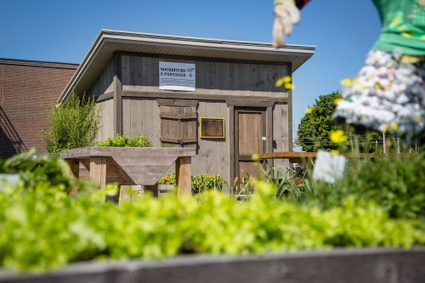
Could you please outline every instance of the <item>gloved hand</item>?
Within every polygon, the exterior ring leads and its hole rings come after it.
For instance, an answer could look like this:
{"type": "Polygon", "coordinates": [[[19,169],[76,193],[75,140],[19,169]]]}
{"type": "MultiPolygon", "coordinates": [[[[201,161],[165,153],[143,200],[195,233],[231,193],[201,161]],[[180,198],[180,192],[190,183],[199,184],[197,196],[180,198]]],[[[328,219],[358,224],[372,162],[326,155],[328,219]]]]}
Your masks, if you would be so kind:
{"type": "Polygon", "coordinates": [[[274,15],[273,38],[273,47],[277,48],[285,45],[285,41],[284,36],[291,34],[293,29],[293,25],[298,23],[300,20],[300,14],[299,10],[296,6],[294,0],[275,0],[274,15]]]}

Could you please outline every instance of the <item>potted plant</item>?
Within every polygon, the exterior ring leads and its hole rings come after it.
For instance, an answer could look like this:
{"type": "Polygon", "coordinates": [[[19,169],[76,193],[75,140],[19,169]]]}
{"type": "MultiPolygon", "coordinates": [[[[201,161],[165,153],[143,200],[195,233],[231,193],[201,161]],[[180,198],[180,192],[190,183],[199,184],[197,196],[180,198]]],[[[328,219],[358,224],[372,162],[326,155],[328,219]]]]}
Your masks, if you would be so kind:
{"type": "Polygon", "coordinates": [[[162,177],[158,183],[158,192],[159,196],[166,194],[175,189],[176,185],[176,177],[175,173],[171,173],[173,174],[170,174],[163,176],[162,177]]]}

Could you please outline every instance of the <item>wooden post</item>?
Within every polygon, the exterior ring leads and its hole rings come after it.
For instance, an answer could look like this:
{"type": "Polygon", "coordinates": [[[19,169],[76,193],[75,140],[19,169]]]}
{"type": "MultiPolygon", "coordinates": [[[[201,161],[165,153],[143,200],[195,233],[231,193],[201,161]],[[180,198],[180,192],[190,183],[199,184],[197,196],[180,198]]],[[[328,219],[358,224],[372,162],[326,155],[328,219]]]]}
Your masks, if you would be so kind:
{"type": "Polygon", "coordinates": [[[67,159],[66,161],[68,164],[70,168],[70,172],[75,178],[79,178],[79,160],[77,159],[67,159]]]}
{"type": "Polygon", "coordinates": [[[397,154],[400,154],[401,150],[400,152],[400,140],[401,139],[397,138],[397,154]]]}
{"type": "Polygon", "coordinates": [[[158,183],[154,184],[156,185],[145,186],[145,190],[148,191],[152,192],[152,193],[154,197],[158,197],[159,195],[158,187],[158,183]]]}
{"type": "MultiPolygon", "coordinates": [[[[79,160],[77,159],[69,159],[65,161],[68,163],[68,164],[70,168],[70,172],[75,178],[79,178],[79,160]]],[[[70,192],[70,195],[74,196],[78,194],[78,188],[76,187],[77,188],[72,188],[70,192]]]]}
{"type": "Polygon", "coordinates": [[[191,157],[180,157],[175,161],[176,167],[177,195],[178,197],[185,196],[190,196],[192,195],[191,190],[191,157]]]}
{"type": "Polygon", "coordinates": [[[94,181],[99,184],[101,189],[103,189],[106,185],[106,157],[103,157],[94,156],[90,157],[90,179],[94,181]]]}
{"type": "Polygon", "coordinates": [[[386,136],[384,132],[383,135],[383,154],[386,154],[386,136]]]}

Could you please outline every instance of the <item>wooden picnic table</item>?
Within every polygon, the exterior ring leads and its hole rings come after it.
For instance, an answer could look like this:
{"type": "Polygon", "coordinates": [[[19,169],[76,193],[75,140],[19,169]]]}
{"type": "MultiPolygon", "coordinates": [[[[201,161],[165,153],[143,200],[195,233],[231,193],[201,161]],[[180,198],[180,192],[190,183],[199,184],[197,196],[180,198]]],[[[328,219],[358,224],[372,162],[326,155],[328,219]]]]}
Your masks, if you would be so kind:
{"type": "Polygon", "coordinates": [[[187,195],[191,195],[191,157],[196,156],[196,148],[159,148],[147,147],[143,148],[135,147],[86,147],[62,151],[60,157],[67,161],[75,177],[80,177],[80,163],[89,171],[89,177],[96,182],[103,188],[107,183],[117,183],[120,185],[133,185],[156,186],[161,177],[165,174],[170,167],[175,163],[176,176],[178,189],[177,196],[187,195]]]}

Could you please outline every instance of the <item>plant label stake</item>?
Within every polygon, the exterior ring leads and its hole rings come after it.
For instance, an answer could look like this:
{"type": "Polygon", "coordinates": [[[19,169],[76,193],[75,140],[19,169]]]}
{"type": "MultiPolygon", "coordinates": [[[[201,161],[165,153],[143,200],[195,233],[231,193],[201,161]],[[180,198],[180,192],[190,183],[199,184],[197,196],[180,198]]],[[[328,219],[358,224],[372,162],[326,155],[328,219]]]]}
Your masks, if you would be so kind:
{"type": "Polygon", "coordinates": [[[329,183],[334,184],[337,179],[342,179],[345,168],[346,160],[344,156],[339,155],[335,155],[323,150],[319,150],[317,154],[317,158],[315,164],[313,172],[313,179],[317,180],[321,180],[329,183]]]}

